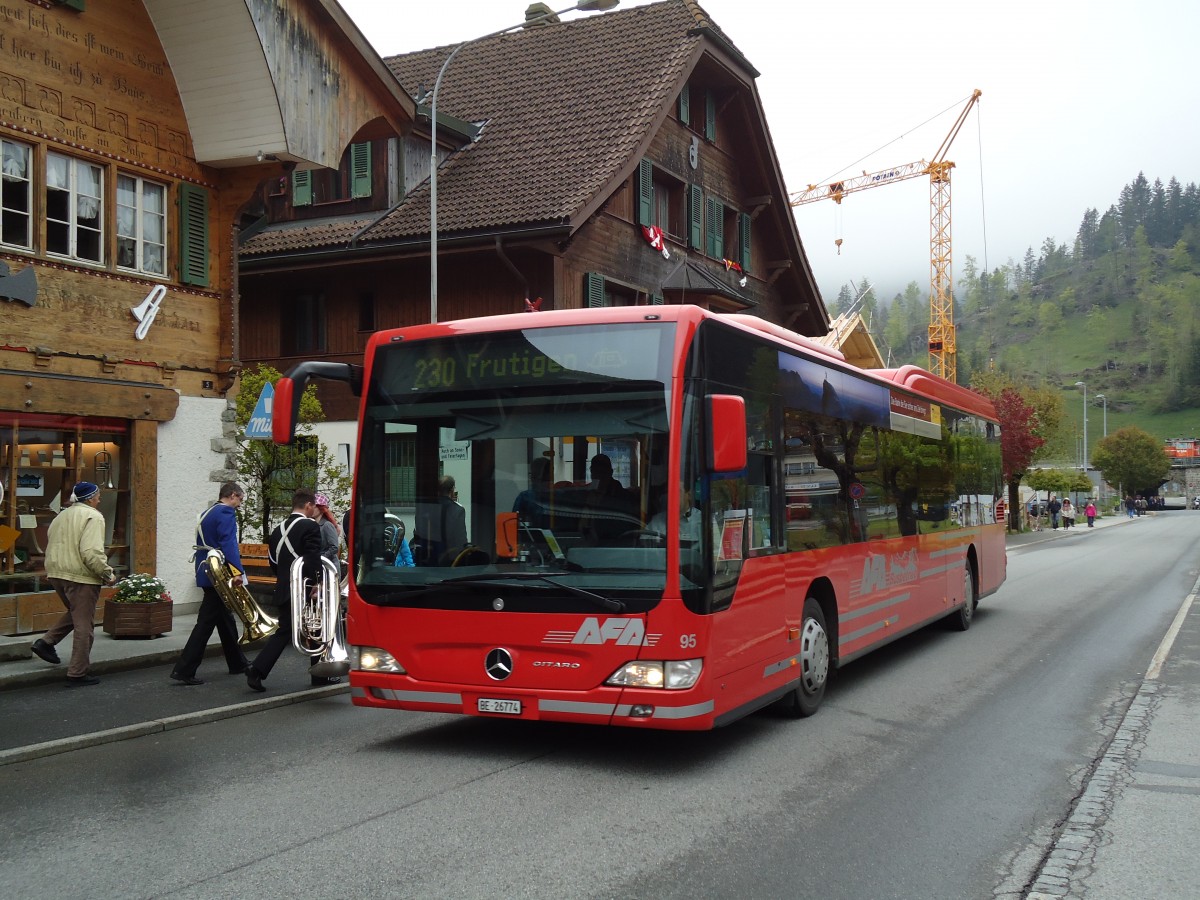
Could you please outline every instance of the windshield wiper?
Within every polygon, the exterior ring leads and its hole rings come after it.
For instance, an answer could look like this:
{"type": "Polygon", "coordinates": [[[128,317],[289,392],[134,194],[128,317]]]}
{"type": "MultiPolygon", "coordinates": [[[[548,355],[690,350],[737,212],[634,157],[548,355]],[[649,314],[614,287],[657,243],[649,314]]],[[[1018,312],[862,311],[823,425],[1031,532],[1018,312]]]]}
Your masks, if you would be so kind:
{"type": "Polygon", "coordinates": [[[596,606],[611,612],[621,612],[625,610],[625,605],[622,601],[595,593],[572,585],[566,584],[543,574],[534,572],[514,572],[499,574],[493,573],[487,574],[483,573],[466,575],[444,579],[437,583],[441,585],[472,582],[487,584],[509,579],[524,580],[537,580],[561,589],[572,595],[584,598],[596,606]]]}

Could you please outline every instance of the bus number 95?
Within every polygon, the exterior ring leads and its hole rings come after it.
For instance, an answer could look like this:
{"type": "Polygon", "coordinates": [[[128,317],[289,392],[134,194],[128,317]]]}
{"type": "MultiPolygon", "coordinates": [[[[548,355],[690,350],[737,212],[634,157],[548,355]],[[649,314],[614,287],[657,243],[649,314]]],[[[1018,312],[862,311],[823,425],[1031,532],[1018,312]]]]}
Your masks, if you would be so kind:
{"type": "Polygon", "coordinates": [[[697,639],[695,634],[685,634],[680,636],[680,645],[681,649],[691,649],[696,647],[697,639]]]}

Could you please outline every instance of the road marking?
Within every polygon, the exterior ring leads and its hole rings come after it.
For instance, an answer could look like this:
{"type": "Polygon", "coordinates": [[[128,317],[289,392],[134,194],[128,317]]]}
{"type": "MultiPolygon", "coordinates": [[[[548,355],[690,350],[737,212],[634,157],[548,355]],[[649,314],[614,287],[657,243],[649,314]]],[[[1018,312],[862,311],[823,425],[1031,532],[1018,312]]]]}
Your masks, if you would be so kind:
{"type": "Polygon", "coordinates": [[[1173,621],[1153,657],[1150,665],[1145,676],[1146,680],[1157,680],[1175,639],[1200,589],[1200,578],[1198,578],[1191,591],[1184,600],[1173,621]]]}

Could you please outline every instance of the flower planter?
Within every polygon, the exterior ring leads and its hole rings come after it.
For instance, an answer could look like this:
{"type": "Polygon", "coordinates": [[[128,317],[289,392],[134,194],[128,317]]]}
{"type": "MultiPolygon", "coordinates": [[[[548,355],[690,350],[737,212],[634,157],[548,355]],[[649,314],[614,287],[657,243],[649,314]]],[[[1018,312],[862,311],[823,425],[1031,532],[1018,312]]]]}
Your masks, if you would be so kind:
{"type": "Polygon", "coordinates": [[[171,631],[173,622],[172,601],[168,600],[145,603],[120,603],[109,600],[104,603],[103,631],[112,637],[155,637],[171,631]]]}

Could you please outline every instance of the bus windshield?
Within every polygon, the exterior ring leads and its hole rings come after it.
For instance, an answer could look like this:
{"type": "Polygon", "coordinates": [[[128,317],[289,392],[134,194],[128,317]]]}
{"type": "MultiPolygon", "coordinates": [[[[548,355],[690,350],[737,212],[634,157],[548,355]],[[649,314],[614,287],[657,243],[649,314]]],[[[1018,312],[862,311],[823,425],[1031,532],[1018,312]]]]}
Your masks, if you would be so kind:
{"type": "Polygon", "coordinates": [[[387,343],[375,352],[364,408],[354,508],[355,584],[366,603],[466,609],[491,600],[497,585],[519,583],[530,609],[646,609],[663,595],[666,567],[664,539],[646,530],[660,508],[667,475],[670,373],[675,325],[643,322],[604,328],[547,327],[387,343]]]}

